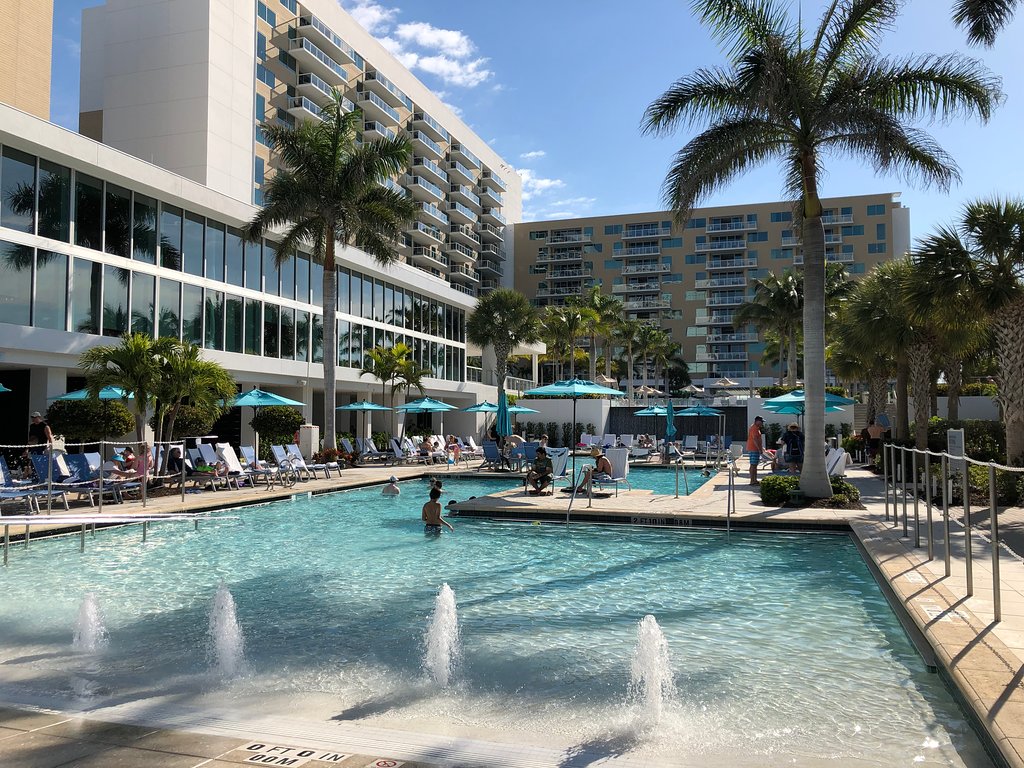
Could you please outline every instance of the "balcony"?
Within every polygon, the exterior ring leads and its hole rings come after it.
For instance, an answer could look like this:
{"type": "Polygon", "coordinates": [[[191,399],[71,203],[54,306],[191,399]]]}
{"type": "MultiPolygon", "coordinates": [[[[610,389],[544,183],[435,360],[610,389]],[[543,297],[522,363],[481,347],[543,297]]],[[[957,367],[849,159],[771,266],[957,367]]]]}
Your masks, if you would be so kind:
{"type": "Polygon", "coordinates": [[[447,173],[436,163],[428,158],[416,156],[413,160],[411,171],[420,176],[427,177],[436,184],[440,185],[442,184],[446,185],[450,182],[447,173]]]}
{"type": "Polygon", "coordinates": [[[391,178],[386,178],[378,182],[381,186],[405,196],[409,195],[408,194],[407,190],[393,179],[391,178]]]}
{"type": "Polygon", "coordinates": [[[500,176],[489,170],[484,170],[481,175],[481,184],[490,187],[494,188],[501,192],[507,191],[507,186],[500,176]]]}
{"type": "Polygon", "coordinates": [[[622,235],[622,240],[639,239],[656,239],[661,237],[662,231],[659,224],[650,224],[641,226],[627,227],[622,235]]]}
{"type": "Polygon", "coordinates": [[[347,43],[330,29],[322,20],[313,15],[299,16],[298,23],[298,33],[309,38],[344,64],[352,64],[360,70],[364,69],[364,62],[361,56],[347,43]]]}
{"type": "Polygon", "coordinates": [[[733,343],[756,342],[760,339],[757,333],[726,333],[722,334],[708,334],[706,338],[707,343],[733,343]]]}
{"type": "Polygon", "coordinates": [[[746,361],[749,355],[745,352],[696,352],[696,362],[715,362],[738,361],[746,361]]]}
{"type": "Polygon", "coordinates": [[[413,241],[417,243],[429,246],[434,245],[443,245],[446,241],[446,237],[443,231],[439,228],[428,223],[420,221],[414,221],[408,232],[413,241]]]}
{"type": "Polygon", "coordinates": [[[376,121],[365,121],[363,127],[363,139],[366,141],[373,141],[378,139],[387,138],[394,139],[397,135],[396,130],[376,121]]]}
{"type": "Polygon", "coordinates": [[[709,241],[696,243],[695,248],[697,252],[717,251],[726,250],[746,250],[747,244],[746,239],[719,239],[709,241]]]}
{"type": "Polygon", "coordinates": [[[375,93],[367,91],[358,94],[358,104],[368,118],[381,121],[387,124],[397,126],[400,122],[400,117],[398,111],[388,104],[375,93]]]}
{"type": "Polygon", "coordinates": [[[467,149],[463,143],[453,141],[450,145],[449,152],[449,158],[453,160],[462,161],[467,165],[475,169],[480,169],[482,165],[481,161],[471,152],[467,149]]]}
{"type": "Polygon", "coordinates": [[[623,275],[666,273],[670,272],[671,265],[667,264],[653,263],[641,263],[637,264],[630,264],[623,267],[622,272],[623,275]]]}
{"type": "Polygon", "coordinates": [[[478,289],[480,293],[485,293],[500,287],[500,281],[493,279],[486,279],[482,278],[478,289]]]}
{"type": "Polygon", "coordinates": [[[453,181],[464,183],[471,185],[475,183],[475,174],[471,169],[459,162],[451,159],[448,163],[449,173],[453,181]]]}
{"type": "Polygon", "coordinates": [[[740,269],[756,267],[758,262],[757,257],[741,257],[729,259],[712,259],[707,262],[706,267],[709,270],[726,269],[740,269]]]}
{"type": "Polygon", "coordinates": [[[321,110],[319,106],[311,100],[302,96],[297,96],[288,98],[286,111],[297,119],[304,120],[321,120],[321,110]]]}
{"type": "Polygon", "coordinates": [[[481,200],[473,191],[471,187],[463,185],[451,184],[449,188],[449,199],[477,209],[481,209],[481,200]]]}
{"type": "Polygon", "coordinates": [[[435,247],[431,246],[414,246],[409,261],[415,265],[436,268],[447,268],[449,265],[449,259],[435,247]]]}
{"type": "Polygon", "coordinates": [[[583,258],[582,250],[574,251],[562,252],[555,254],[538,254],[536,261],[539,263],[548,263],[581,262],[583,258]]]}
{"type": "MultiPolygon", "coordinates": [[[[297,94],[304,96],[323,106],[332,100],[335,89],[320,77],[312,73],[304,72],[298,76],[296,87],[297,94]]],[[[342,101],[346,112],[354,110],[354,104],[347,98],[342,101]]]]}
{"type": "Polygon", "coordinates": [[[480,279],[477,270],[464,265],[452,265],[449,271],[450,278],[458,280],[462,282],[474,285],[478,284],[480,279]]]}
{"type": "Polygon", "coordinates": [[[449,229],[450,236],[450,240],[462,243],[472,248],[478,248],[480,244],[480,237],[473,230],[471,226],[463,224],[452,224],[449,229]]]}
{"type": "Polygon", "coordinates": [[[854,216],[851,214],[829,214],[821,216],[822,225],[843,224],[850,224],[854,222],[854,216]]]}
{"type": "Polygon", "coordinates": [[[576,287],[552,286],[554,287],[544,287],[537,289],[536,297],[563,297],[576,296],[580,294],[580,289],[576,287]]]}
{"type": "Polygon", "coordinates": [[[660,245],[654,244],[641,246],[637,245],[630,246],[613,252],[613,258],[619,258],[661,256],[661,250],[660,245]]]}
{"type": "Polygon", "coordinates": [[[612,294],[642,293],[651,292],[658,292],[662,289],[660,281],[646,282],[638,282],[629,282],[622,284],[616,284],[612,286],[612,294]]]}
{"type": "Polygon", "coordinates": [[[475,289],[470,287],[461,285],[456,283],[452,283],[450,287],[455,290],[462,293],[475,297],[477,293],[475,289]]]}
{"type": "Polygon", "coordinates": [[[479,254],[481,258],[490,258],[499,261],[505,261],[505,254],[499,246],[492,244],[484,244],[479,249],[479,254]]]}
{"type": "Polygon", "coordinates": [[[420,202],[417,207],[421,216],[426,216],[433,220],[430,224],[439,223],[447,228],[449,221],[448,216],[438,207],[432,203],[426,202],[420,202]]]}
{"type": "Polygon", "coordinates": [[[492,273],[500,276],[503,272],[501,264],[498,262],[481,258],[476,263],[477,268],[482,275],[485,273],[492,273]]]}
{"type": "Polygon", "coordinates": [[[739,295],[712,295],[707,297],[705,305],[709,307],[728,306],[737,306],[746,302],[746,297],[739,295]]]}
{"type": "Polygon", "coordinates": [[[784,247],[788,247],[799,246],[801,242],[800,237],[781,237],[781,245],[784,247]]]}
{"type": "Polygon", "coordinates": [[[424,133],[418,130],[412,132],[411,138],[415,149],[422,152],[426,152],[438,158],[442,158],[443,151],[439,144],[424,133]]]}
{"type": "Polygon", "coordinates": [[[429,135],[436,141],[441,141],[448,142],[450,138],[448,131],[443,127],[427,113],[421,111],[414,113],[411,122],[413,127],[429,135]]]}
{"type": "Polygon", "coordinates": [[[404,108],[411,111],[413,107],[411,99],[380,73],[375,71],[371,71],[366,73],[363,83],[364,88],[372,92],[394,108],[404,108]]]}
{"type": "Polygon", "coordinates": [[[477,257],[477,252],[471,248],[459,242],[450,241],[447,248],[447,252],[450,261],[455,262],[455,261],[472,263],[476,261],[477,257]]]}
{"type": "Polygon", "coordinates": [[[589,268],[575,267],[577,268],[563,268],[550,272],[547,276],[549,280],[579,280],[592,277],[592,270],[589,268]]]}
{"type": "Polygon", "coordinates": [[[417,200],[429,202],[442,202],[444,198],[443,192],[441,188],[421,176],[410,176],[407,183],[407,187],[413,197],[417,200]]]}
{"type": "Polygon", "coordinates": [[[448,206],[448,213],[454,223],[473,224],[477,222],[478,218],[477,214],[465,205],[458,202],[450,202],[448,206]]]}
{"type": "Polygon", "coordinates": [[[477,233],[479,233],[482,241],[489,242],[504,243],[503,227],[499,227],[486,223],[478,223],[475,228],[477,233]]]}
{"type": "Polygon", "coordinates": [[[695,281],[694,288],[698,290],[702,289],[715,288],[746,287],[748,281],[744,275],[740,277],[721,277],[695,281]]]}
{"type": "Polygon", "coordinates": [[[716,220],[712,219],[706,224],[705,231],[711,233],[719,232],[746,231],[757,230],[758,226],[756,221],[734,220],[716,220]]]}
{"type": "Polygon", "coordinates": [[[332,86],[346,85],[348,81],[348,75],[342,65],[336,61],[306,38],[289,40],[288,53],[292,56],[302,65],[303,69],[318,75],[324,81],[332,86]]]}
{"type": "MultiPolygon", "coordinates": [[[[826,263],[839,263],[848,264],[854,262],[854,254],[850,253],[845,253],[826,252],[826,263]]],[[[794,256],[793,261],[794,265],[800,265],[804,263],[804,258],[802,254],[794,256]]]]}
{"type": "Polygon", "coordinates": [[[488,205],[500,207],[504,205],[503,197],[500,193],[488,186],[480,184],[476,187],[475,191],[483,202],[488,205]]]}
{"type": "Polygon", "coordinates": [[[556,244],[591,243],[591,236],[588,234],[584,234],[580,231],[556,231],[552,232],[551,236],[547,240],[548,245],[556,244]]]}
{"type": "Polygon", "coordinates": [[[843,238],[841,234],[830,234],[826,233],[824,237],[824,241],[826,245],[833,244],[843,244],[843,238]]]}
{"type": "Polygon", "coordinates": [[[733,313],[729,312],[727,313],[719,313],[705,316],[703,320],[698,318],[698,324],[702,324],[710,326],[731,326],[733,323],[733,313]]]}
{"type": "Polygon", "coordinates": [[[488,207],[484,207],[482,210],[482,218],[489,223],[496,226],[503,226],[507,224],[507,220],[496,208],[488,207]]]}
{"type": "Polygon", "coordinates": [[[671,308],[671,303],[667,300],[659,298],[650,298],[638,300],[629,300],[624,302],[624,308],[628,310],[658,310],[671,308]]]}

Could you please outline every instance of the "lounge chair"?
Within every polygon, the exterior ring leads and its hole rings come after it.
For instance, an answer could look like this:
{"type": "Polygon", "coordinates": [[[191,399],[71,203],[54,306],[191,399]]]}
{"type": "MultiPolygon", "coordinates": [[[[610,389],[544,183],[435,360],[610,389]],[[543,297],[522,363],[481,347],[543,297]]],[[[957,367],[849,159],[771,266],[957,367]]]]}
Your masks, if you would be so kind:
{"type": "MultiPolygon", "coordinates": [[[[197,449],[204,462],[212,467],[216,468],[219,463],[223,463],[214,445],[210,444],[198,443],[197,449]]],[[[240,485],[237,474],[233,474],[228,466],[224,466],[228,473],[216,476],[223,482],[225,487],[229,489],[234,486],[236,490],[240,490],[240,485]]]]}
{"type": "Polygon", "coordinates": [[[613,485],[615,489],[615,495],[618,496],[618,487],[620,483],[624,483],[628,489],[632,489],[628,479],[629,464],[628,459],[629,449],[623,448],[610,448],[605,453],[610,463],[612,470],[608,476],[595,474],[592,479],[592,484],[602,488],[607,485],[613,485]]]}
{"type": "Polygon", "coordinates": [[[569,478],[568,469],[568,461],[570,453],[568,448],[546,448],[548,455],[552,462],[551,488],[553,493],[558,481],[563,480],[568,482],[569,478]]]}
{"type": "Polygon", "coordinates": [[[288,455],[293,461],[293,466],[312,475],[314,479],[319,479],[317,472],[323,472],[326,479],[330,479],[330,475],[329,468],[327,464],[318,463],[308,464],[302,456],[301,451],[295,443],[284,446],[288,455]]]}
{"type": "Polygon", "coordinates": [[[505,467],[496,442],[486,440],[483,444],[484,460],[478,468],[478,471],[488,468],[499,470],[505,467]]]}
{"type": "Polygon", "coordinates": [[[267,483],[268,489],[273,489],[279,476],[279,469],[275,467],[264,466],[263,463],[257,460],[254,447],[250,446],[239,446],[246,463],[245,468],[246,473],[254,480],[261,478],[267,483]]]}
{"type": "Polygon", "coordinates": [[[463,438],[457,438],[463,456],[468,460],[470,459],[483,458],[483,451],[468,437],[463,438]]]}
{"type": "Polygon", "coordinates": [[[826,455],[826,472],[831,477],[842,477],[846,475],[847,457],[847,452],[842,448],[834,448],[826,455]]]}
{"type": "Polygon", "coordinates": [[[53,498],[58,499],[62,502],[66,510],[69,509],[67,495],[69,491],[78,491],[77,487],[72,483],[72,472],[63,460],[57,461],[57,455],[51,454],[50,461],[45,454],[30,454],[37,480],[37,489],[39,493],[37,500],[37,506],[49,495],[53,498]],[[50,493],[47,488],[48,479],[47,475],[52,472],[50,483],[50,493]],[[52,463],[52,470],[49,468],[52,463]]]}
{"type": "Polygon", "coordinates": [[[46,496],[45,490],[41,492],[30,483],[19,483],[14,480],[4,457],[0,454],[0,501],[24,502],[27,506],[30,514],[40,512],[38,501],[40,495],[46,496]]]}
{"type": "MultiPolygon", "coordinates": [[[[100,472],[98,467],[99,453],[87,453],[85,454],[65,454],[64,460],[71,472],[71,476],[75,478],[77,492],[87,496],[90,506],[95,506],[99,493],[100,472]]],[[[122,481],[104,477],[103,482],[103,494],[105,499],[108,495],[114,503],[123,503],[122,491],[126,489],[131,490],[142,486],[129,480],[122,481]]]]}
{"type": "Polygon", "coordinates": [[[601,440],[600,447],[607,448],[612,448],[617,447],[617,436],[614,434],[607,433],[603,435],[601,440]]]}
{"type": "Polygon", "coordinates": [[[307,470],[304,478],[302,475],[302,468],[298,466],[294,458],[290,456],[283,446],[279,445],[271,445],[271,451],[275,462],[281,473],[291,473],[296,480],[309,480],[313,475],[307,470]]]}
{"type": "Polygon", "coordinates": [[[368,438],[356,438],[356,443],[359,448],[361,460],[385,462],[388,460],[388,454],[379,451],[373,443],[372,439],[368,438]]]}
{"type": "Polygon", "coordinates": [[[240,486],[240,481],[248,481],[250,485],[255,485],[254,478],[257,476],[263,476],[263,473],[257,470],[251,471],[242,465],[237,456],[232,446],[228,443],[218,443],[216,446],[216,454],[219,460],[224,463],[228,471],[228,477],[234,479],[236,483],[236,487],[240,486]]]}

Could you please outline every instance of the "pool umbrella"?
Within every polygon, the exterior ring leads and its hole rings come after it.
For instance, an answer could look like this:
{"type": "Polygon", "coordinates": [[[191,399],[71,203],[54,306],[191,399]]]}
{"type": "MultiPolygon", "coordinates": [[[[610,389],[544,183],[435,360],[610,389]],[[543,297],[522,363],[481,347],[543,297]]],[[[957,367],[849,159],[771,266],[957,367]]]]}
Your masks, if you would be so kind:
{"type": "Polygon", "coordinates": [[[499,400],[495,426],[497,433],[500,437],[506,437],[512,434],[511,418],[509,412],[509,408],[505,391],[501,390],[499,394],[499,400]]]}
{"type": "MultiPolygon", "coordinates": [[[[448,411],[457,410],[457,407],[429,397],[422,398],[406,403],[395,408],[396,411],[407,413],[443,413],[448,411]]],[[[441,430],[443,434],[443,414],[441,420],[441,430]]]]}
{"type": "MultiPolygon", "coordinates": [[[[103,402],[104,414],[104,440],[106,440],[107,416],[107,402],[113,400],[130,400],[134,399],[134,394],[120,387],[109,386],[105,386],[98,391],[96,398],[103,402]]],[[[90,399],[90,394],[88,389],[79,389],[51,399],[66,401],[79,401],[90,399]]]]}
{"type": "MultiPolygon", "coordinates": [[[[245,406],[254,407],[254,418],[260,407],[273,406],[302,406],[304,403],[271,393],[260,390],[255,387],[253,389],[237,397],[229,404],[233,407],[237,406],[241,407],[245,406]]],[[[259,458],[259,433],[255,432],[255,453],[259,458]]]]}
{"type": "Polygon", "coordinates": [[[498,406],[485,400],[472,406],[462,409],[463,412],[474,413],[496,413],[498,409],[498,406]]]}
{"type": "MultiPolygon", "coordinates": [[[[508,413],[512,416],[528,413],[539,413],[536,409],[529,408],[524,406],[513,405],[508,407],[508,413]]],[[[514,420],[513,430],[519,425],[515,423],[518,420],[514,420]]]]}
{"type": "Polygon", "coordinates": [[[665,409],[666,427],[666,440],[670,439],[674,437],[676,433],[676,428],[674,422],[675,414],[673,404],[671,398],[670,398],[665,409]]]}
{"type": "Polygon", "coordinates": [[[634,416],[655,416],[664,417],[668,411],[665,406],[655,405],[634,412],[634,416]]]}
{"type": "MultiPolygon", "coordinates": [[[[577,402],[579,397],[590,395],[604,395],[621,396],[625,394],[621,391],[616,389],[612,389],[588,380],[578,379],[556,381],[556,383],[529,390],[523,394],[528,397],[540,396],[545,397],[552,397],[573,398],[573,408],[572,429],[575,430],[577,402]]],[[[576,454],[573,446],[573,477],[575,483],[576,469],[576,454]]]]}
{"type": "MultiPolygon", "coordinates": [[[[362,412],[379,411],[391,411],[391,408],[368,401],[363,400],[335,408],[338,411],[362,412]]],[[[364,435],[365,433],[365,421],[364,423],[364,435]]]]}
{"type": "Polygon", "coordinates": [[[694,416],[698,417],[705,416],[718,417],[718,438],[720,447],[723,442],[724,425],[725,417],[724,412],[719,410],[702,405],[698,405],[684,409],[678,413],[679,416],[688,417],[694,416]]]}
{"type": "MultiPolygon", "coordinates": [[[[805,398],[805,394],[803,390],[796,390],[777,397],[766,400],[763,404],[766,407],[776,405],[786,405],[794,403],[804,404],[805,398]]],[[[852,399],[825,392],[825,406],[839,406],[852,404],[856,401],[852,399]]]]}
{"type": "Polygon", "coordinates": [[[11,389],[5,387],[1,382],[0,384],[0,393],[10,392],[13,390],[9,390],[11,389]]]}

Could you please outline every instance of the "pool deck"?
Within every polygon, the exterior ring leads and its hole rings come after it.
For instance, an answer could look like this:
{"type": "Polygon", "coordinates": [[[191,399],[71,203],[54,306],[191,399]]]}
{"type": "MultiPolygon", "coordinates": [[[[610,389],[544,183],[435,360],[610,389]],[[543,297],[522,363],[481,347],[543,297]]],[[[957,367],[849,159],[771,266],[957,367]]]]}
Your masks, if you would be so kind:
{"type": "MultiPolygon", "coordinates": [[[[933,559],[928,560],[924,503],[920,505],[922,532],[920,546],[915,546],[913,500],[907,506],[909,536],[904,536],[903,504],[898,505],[899,519],[886,518],[882,481],[864,470],[852,468],[847,476],[860,490],[865,510],[767,508],[756,491],[738,477],[735,509],[728,521],[738,529],[850,531],[888,590],[889,596],[917,631],[925,653],[955,687],[977,723],[987,731],[1003,765],[1024,768],[1024,562],[1003,548],[999,552],[1002,620],[995,623],[991,549],[987,539],[975,534],[972,548],[973,596],[967,597],[967,568],[961,526],[953,525],[950,576],[945,575],[945,548],[941,513],[933,515],[933,559]]],[[[253,759],[256,754],[352,768],[471,765],[478,766],[589,765],[584,756],[613,766],[652,765],[646,761],[574,747],[563,752],[411,734],[389,743],[383,734],[375,741],[354,731],[340,732],[328,743],[313,736],[286,738],[287,728],[191,727],[186,723],[171,729],[99,721],[50,712],[0,709],[0,766],[39,768],[48,766],[224,766],[242,763],[275,764],[253,759]],[[282,751],[289,748],[318,752],[308,757],[282,751]],[[261,744],[278,750],[261,752],[252,745],[261,744]]],[[[620,490],[619,496],[574,499],[569,522],[623,523],[649,526],[725,528],[728,482],[723,472],[686,497],[658,496],[643,490],[620,490]]],[[[460,472],[411,466],[346,470],[340,478],[303,482],[292,488],[273,491],[262,488],[192,494],[152,499],[144,511],[139,503],[104,507],[116,514],[202,512],[382,482],[391,473],[402,479],[426,476],[455,477],[460,472]]],[[[458,527],[458,515],[565,522],[568,494],[534,497],[515,490],[489,497],[460,501],[453,522],[458,527]]],[[[1000,536],[1016,552],[1024,552],[1024,509],[1004,509],[999,512],[1000,536]]],[[[987,509],[972,510],[976,531],[987,535],[987,509]]],[[[173,527],[161,526],[149,535],[173,536],[173,527]]],[[[17,548],[12,543],[10,572],[17,572],[17,548]]],[[[56,512],[52,530],[62,527],[56,512]]]]}

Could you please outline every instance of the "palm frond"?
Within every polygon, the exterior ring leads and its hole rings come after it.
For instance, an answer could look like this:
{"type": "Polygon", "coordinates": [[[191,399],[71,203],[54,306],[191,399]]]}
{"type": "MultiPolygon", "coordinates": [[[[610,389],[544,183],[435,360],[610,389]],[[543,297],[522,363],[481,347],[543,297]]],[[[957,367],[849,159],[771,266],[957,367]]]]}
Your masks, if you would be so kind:
{"type": "Polygon", "coordinates": [[[1012,19],[1020,0],[958,0],[954,5],[953,22],[967,31],[969,44],[992,46],[998,34],[1012,19]]]}
{"type": "Polygon", "coordinates": [[[642,123],[643,133],[661,135],[677,128],[683,124],[691,125],[729,113],[742,111],[746,101],[745,95],[736,85],[729,71],[719,68],[702,68],[678,80],[646,109],[642,123]]]}
{"type": "Polygon", "coordinates": [[[901,0],[844,0],[839,8],[835,3],[823,14],[818,37],[812,50],[814,58],[820,62],[823,81],[827,79],[835,67],[840,63],[860,61],[877,50],[882,36],[891,29],[902,5],[901,0]]]}
{"type": "Polygon", "coordinates": [[[693,0],[691,8],[702,22],[712,30],[713,37],[723,44],[727,54],[734,59],[750,47],[756,46],[769,37],[783,38],[792,37],[792,32],[785,6],[769,0],[693,0]]]}

